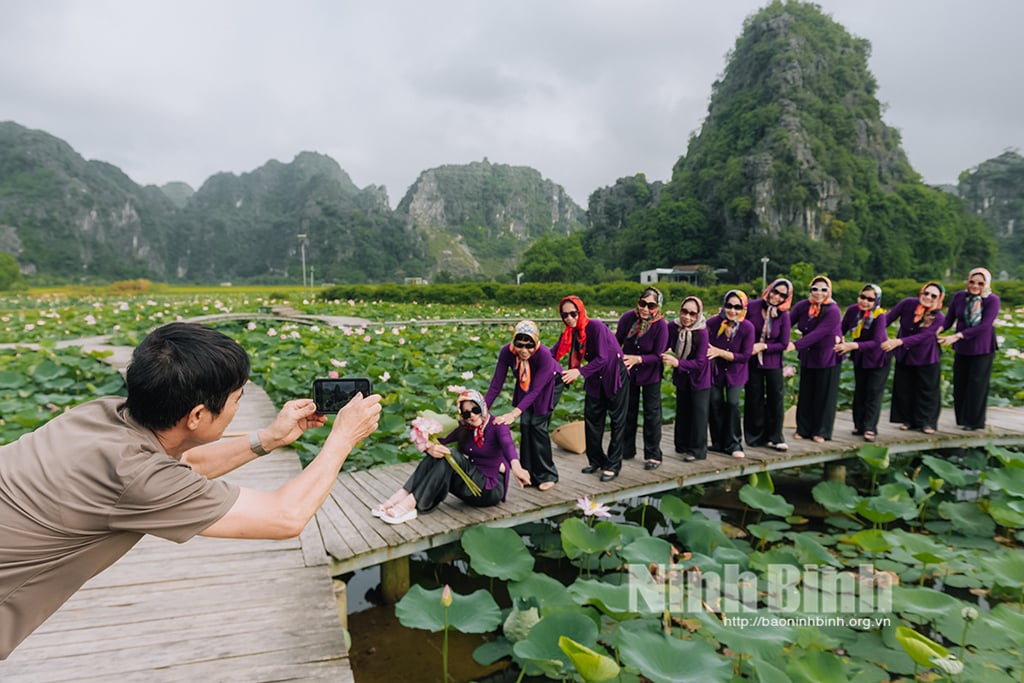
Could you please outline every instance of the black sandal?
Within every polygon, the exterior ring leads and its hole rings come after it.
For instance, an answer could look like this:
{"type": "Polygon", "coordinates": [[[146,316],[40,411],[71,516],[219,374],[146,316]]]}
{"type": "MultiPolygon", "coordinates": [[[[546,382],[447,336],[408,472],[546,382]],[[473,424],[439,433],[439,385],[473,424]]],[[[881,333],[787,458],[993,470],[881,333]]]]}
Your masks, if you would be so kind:
{"type": "Polygon", "coordinates": [[[661,466],[662,462],[661,460],[647,459],[644,463],[644,470],[656,470],[661,466]]]}

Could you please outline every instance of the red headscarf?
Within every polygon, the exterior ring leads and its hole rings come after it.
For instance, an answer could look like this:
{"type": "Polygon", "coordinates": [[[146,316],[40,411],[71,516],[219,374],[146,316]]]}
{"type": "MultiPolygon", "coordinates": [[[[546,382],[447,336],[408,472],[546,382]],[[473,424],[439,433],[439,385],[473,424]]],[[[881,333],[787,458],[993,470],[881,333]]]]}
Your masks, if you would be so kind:
{"type": "Polygon", "coordinates": [[[571,352],[569,363],[570,369],[581,367],[586,345],[586,328],[589,321],[582,301],[578,296],[571,295],[565,297],[560,301],[558,309],[560,316],[565,302],[572,303],[576,308],[578,313],[576,327],[565,326],[556,349],[555,356],[556,360],[561,360],[566,354],[571,352]]]}

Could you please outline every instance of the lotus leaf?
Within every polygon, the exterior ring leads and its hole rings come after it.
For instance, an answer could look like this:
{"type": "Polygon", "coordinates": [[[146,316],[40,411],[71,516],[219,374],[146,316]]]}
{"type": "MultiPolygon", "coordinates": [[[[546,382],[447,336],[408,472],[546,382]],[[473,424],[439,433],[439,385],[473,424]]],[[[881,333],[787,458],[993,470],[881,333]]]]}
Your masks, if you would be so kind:
{"type": "Polygon", "coordinates": [[[595,647],[597,642],[598,628],[591,619],[580,612],[560,612],[543,617],[533,628],[526,639],[515,643],[513,650],[515,657],[529,663],[551,677],[560,678],[566,672],[575,671],[569,658],[558,646],[559,639],[564,636],[588,647],[595,647]]]}
{"type": "Polygon", "coordinates": [[[739,615],[751,621],[743,628],[737,628],[705,614],[700,615],[700,620],[707,630],[715,639],[729,647],[733,652],[768,661],[778,660],[783,648],[794,641],[797,634],[791,626],[786,625],[785,620],[801,616],[794,613],[779,614],[767,612],[755,614],[746,612],[739,615]],[[762,624],[754,622],[758,617],[772,621],[762,624]]]}
{"type": "Polygon", "coordinates": [[[617,525],[611,522],[599,522],[591,528],[585,522],[578,518],[568,518],[561,525],[562,547],[568,557],[576,558],[585,553],[590,554],[605,552],[610,550],[620,543],[620,531],[617,525]]]}
{"type": "Polygon", "coordinates": [[[711,556],[715,548],[720,546],[733,547],[733,543],[724,533],[720,523],[708,519],[702,516],[695,516],[689,520],[679,525],[676,529],[676,533],[680,541],[685,547],[693,552],[711,556]]]}
{"type": "Polygon", "coordinates": [[[719,656],[712,645],[702,640],[684,640],[667,636],[659,632],[634,631],[622,629],[617,634],[616,645],[621,662],[637,671],[654,683],[726,683],[732,679],[732,665],[728,660],[719,656]]]}
{"type": "Polygon", "coordinates": [[[1005,549],[994,556],[986,556],[981,559],[981,565],[990,574],[993,583],[1002,587],[1016,589],[1024,586],[1024,553],[1018,550],[1005,549]]]}
{"type": "Polygon", "coordinates": [[[997,491],[1004,491],[1010,495],[1019,497],[1024,496],[1024,469],[1018,468],[1000,468],[982,473],[982,482],[987,488],[997,491]]]}
{"type": "Polygon", "coordinates": [[[929,588],[896,586],[892,588],[893,609],[909,620],[916,623],[927,622],[932,622],[947,614],[959,612],[965,603],[954,597],[929,588]]]}
{"type": "MultiPolygon", "coordinates": [[[[452,593],[452,603],[448,610],[448,626],[464,633],[485,633],[496,630],[502,621],[501,612],[491,595],[482,589],[468,595],[452,593]]],[[[395,606],[395,615],[403,626],[435,632],[443,629],[445,625],[445,609],[441,603],[442,588],[427,590],[415,584],[395,606]]]]}
{"type": "Polygon", "coordinates": [[[805,533],[792,534],[796,555],[801,564],[808,565],[815,565],[824,564],[836,567],[841,567],[842,565],[829,551],[809,534],[805,533]]]}
{"type": "Polygon", "coordinates": [[[968,485],[971,475],[948,461],[937,457],[925,454],[921,458],[922,463],[930,469],[937,475],[954,487],[961,488],[968,485]]]}
{"type": "Polygon", "coordinates": [[[787,657],[787,663],[786,672],[794,683],[818,683],[825,681],[832,683],[842,683],[849,681],[844,664],[839,657],[829,652],[813,650],[804,652],[796,657],[787,657]]]}
{"type": "MultiPolygon", "coordinates": [[[[586,605],[590,604],[595,606],[603,613],[617,620],[635,617],[641,609],[645,609],[646,605],[636,599],[628,582],[617,585],[602,581],[583,579],[577,579],[569,588],[570,593],[576,600],[578,604],[586,605]]],[[[657,610],[663,609],[659,604],[657,610]]]]}
{"type": "Polygon", "coordinates": [[[531,574],[534,566],[534,558],[527,549],[521,536],[514,529],[477,526],[469,529],[462,535],[461,544],[470,558],[472,569],[481,575],[508,580],[520,580],[531,574]]]}
{"type": "Polygon", "coordinates": [[[524,598],[535,597],[545,611],[554,607],[568,605],[574,605],[575,603],[567,588],[558,580],[545,574],[531,572],[524,579],[508,583],[508,591],[511,598],[524,598]]]}
{"type": "Polygon", "coordinates": [[[751,663],[753,674],[752,680],[758,683],[792,683],[792,679],[783,671],[763,660],[759,660],[751,663]]]}
{"type": "Polygon", "coordinates": [[[672,562],[672,545],[666,540],[649,536],[635,540],[624,546],[620,554],[623,560],[630,563],[654,564],[667,565],[672,562]]]}
{"type": "Polygon", "coordinates": [[[752,535],[761,540],[768,543],[773,543],[783,539],[784,535],[781,531],[759,524],[749,524],[747,529],[752,535]]]}
{"type": "Polygon", "coordinates": [[[688,520],[692,517],[692,510],[691,506],[676,496],[670,495],[661,496],[660,503],[660,509],[665,518],[673,523],[677,523],[688,520]]]}
{"type": "Polygon", "coordinates": [[[1006,527],[1015,528],[1024,528],[1024,514],[1010,507],[1013,500],[1001,495],[992,495],[988,501],[987,512],[996,523],[1006,527]]]}
{"type": "Polygon", "coordinates": [[[775,488],[774,483],[769,472],[765,471],[766,472],[754,472],[749,475],[747,484],[753,487],[764,490],[770,493],[775,493],[775,488]]]}
{"type": "Polygon", "coordinates": [[[786,501],[782,496],[774,494],[767,490],[747,484],[740,489],[738,498],[751,507],[773,515],[784,517],[793,513],[794,506],[786,501]]]}
{"type": "Polygon", "coordinates": [[[861,499],[854,488],[839,481],[824,481],[817,484],[812,490],[813,499],[831,512],[840,512],[851,513],[855,512],[857,504],[861,499]]]}
{"type": "Polygon", "coordinates": [[[938,513],[943,519],[950,520],[959,534],[972,535],[990,538],[995,534],[995,525],[991,517],[983,512],[976,502],[968,501],[959,502],[945,501],[938,505],[938,513]]]}
{"type": "Polygon", "coordinates": [[[875,472],[882,472],[889,468],[890,461],[888,449],[889,448],[872,444],[864,444],[857,450],[857,456],[867,465],[869,469],[875,472]]]}
{"type": "Polygon", "coordinates": [[[565,636],[560,636],[558,646],[569,658],[575,668],[588,683],[598,683],[618,676],[620,668],[614,659],[588,648],[565,636]]]}
{"type": "Polygon", "coordinates": [[[900,548],[918,561],[927,564],[936,564],[950,559],[953,555],[945,546],[931,540],[923,534],[910,533],[899,529],[885,533],[886,539],[894,546],[900,548]]]}

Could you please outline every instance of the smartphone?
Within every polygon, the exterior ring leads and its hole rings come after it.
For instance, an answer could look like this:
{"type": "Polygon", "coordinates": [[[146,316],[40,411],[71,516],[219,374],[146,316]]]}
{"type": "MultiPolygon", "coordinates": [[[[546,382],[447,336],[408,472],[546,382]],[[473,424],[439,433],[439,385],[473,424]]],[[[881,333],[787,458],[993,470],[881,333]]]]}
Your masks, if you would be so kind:
{"type": "Polygon", "coordinates": [[[335,414],[341,409],[359,392],[368,397],[372,392],[372,381],[368,378],[318,378],[313,380],[313,399],[316,405],[317,412],[321,414],[335,414]]]}

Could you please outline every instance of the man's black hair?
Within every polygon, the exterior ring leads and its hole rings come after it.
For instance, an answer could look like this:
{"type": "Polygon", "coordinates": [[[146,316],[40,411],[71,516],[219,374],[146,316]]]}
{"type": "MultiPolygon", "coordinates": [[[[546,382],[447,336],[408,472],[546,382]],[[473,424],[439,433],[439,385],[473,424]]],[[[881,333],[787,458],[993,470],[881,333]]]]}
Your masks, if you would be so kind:
{"type": "Polygon", "coordinates": [[[248,379],[250,367],[248,355],[238,343],[220,332],[198,324],[177,322],[160,327],[150,333],[135,350],[126,377],[128,395],[127,406],[130,415],[143,426],[153,430],[163,430],[171,427],[197,405],[202,404],[216,416],[221,412],[230,394],[243,386],[248,379]]]}

